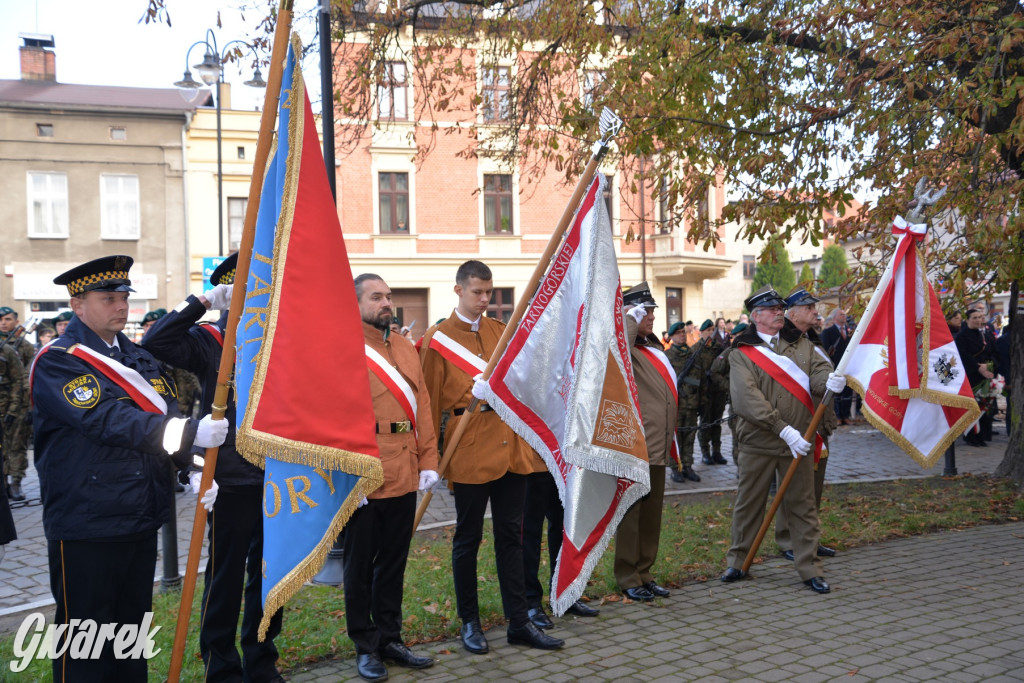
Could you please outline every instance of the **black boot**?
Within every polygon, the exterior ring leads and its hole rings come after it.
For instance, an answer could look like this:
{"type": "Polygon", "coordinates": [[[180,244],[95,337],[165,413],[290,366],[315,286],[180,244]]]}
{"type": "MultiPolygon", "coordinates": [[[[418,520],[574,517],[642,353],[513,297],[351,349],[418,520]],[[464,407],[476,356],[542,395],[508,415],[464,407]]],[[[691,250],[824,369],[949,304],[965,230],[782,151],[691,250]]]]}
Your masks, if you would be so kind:
{"type": "Polygon", "coordinates": [[[11,501],[23,501],[26,499],[23,493],[20,485],[20,481],[16,480],[13,480],[9,488],[9,497],[11,501]]]}
{"type": "Polygon", "coordinates": [[[669,466],[670,473],[670,477],[673,482],[680,483],[687,481],[683,471],[681,471],[674,466],[669,466]]]}
{"type": "Polygon", "coordinates": [[[701,480],[700,476],[695,473],[691,466],[685,464],[682,474],[683,478],[687,480],[696,482],[700,482],[701,480]]]}
{"type": "Polygon", "coordinates": [[[723,465],[727,464],[726,459],[721,455],[720,445],[714,445],[712,455],[712,460],[714,464],[719,465],[723,465]]]}
{"type": "Polygon", "coordinates": [[[709,446],[701,442],[700,447],[702,455],[702,463],[706,465],[712,465],[714,464],[711,458],[709,446]]]}

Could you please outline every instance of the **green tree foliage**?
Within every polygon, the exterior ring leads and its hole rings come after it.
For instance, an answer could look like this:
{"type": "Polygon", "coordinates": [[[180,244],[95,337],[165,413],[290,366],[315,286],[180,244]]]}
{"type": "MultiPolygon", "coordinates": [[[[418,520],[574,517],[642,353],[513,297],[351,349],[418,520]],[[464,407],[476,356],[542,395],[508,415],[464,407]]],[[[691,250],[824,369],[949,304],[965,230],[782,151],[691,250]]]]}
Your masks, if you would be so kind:
{"type": "Polygon", "coordinates": [[[814,289],[815,281],[814,275],[808,263],[805,262],[802,267],[798,279],[798,284],[804,287],[810,291],[810,290],[814,289]]]}
{"type": "Polygon", "coordinates": [[[796,277],[788,254],[783,244],[775,240],[766,245],[761,254],[754,276],[751,292],[755,291],[767,284],[772,285],[775,290],[784,296],[796,286],[796,277]]]}
{"type": "Polygon", "coordinates": [[[829,289],[847,285],[849,280],[849,270],[847,264],[845,251],[841,246],[835,244],[825,247],[822,256],[822,266],[819,274],[823,289],[829,289]]]}

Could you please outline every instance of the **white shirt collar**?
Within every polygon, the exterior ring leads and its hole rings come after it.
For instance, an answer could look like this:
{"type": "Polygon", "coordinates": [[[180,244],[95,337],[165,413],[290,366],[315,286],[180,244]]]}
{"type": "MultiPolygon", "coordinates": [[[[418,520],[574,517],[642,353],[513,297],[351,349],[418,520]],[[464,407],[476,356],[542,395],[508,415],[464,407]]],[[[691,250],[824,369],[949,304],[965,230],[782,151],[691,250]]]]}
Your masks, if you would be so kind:
{"type": "Polygon", "coordinates": [[[759,337],[767,344],[771,347],[771,339],[775,338],[777,344],[778,335],[772,335],[760,332],[761,331],[756,331],[759,337]]]}
{"type": "Polygon", "coordinates": [[[478,316],[475,320],[471,320],[461,314],[456,307],[454,311],[457,317],[463,322],[470,325],[472,331],[478,331],[480,326],[481,316],[478,316]]]}

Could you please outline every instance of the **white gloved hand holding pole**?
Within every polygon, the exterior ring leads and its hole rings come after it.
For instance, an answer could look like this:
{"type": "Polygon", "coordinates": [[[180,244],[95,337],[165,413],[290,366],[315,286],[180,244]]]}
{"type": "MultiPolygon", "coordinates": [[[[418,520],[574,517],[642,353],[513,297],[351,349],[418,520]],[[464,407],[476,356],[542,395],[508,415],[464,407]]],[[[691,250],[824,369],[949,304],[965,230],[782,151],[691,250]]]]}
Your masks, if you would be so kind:
{"type": "Polygon", "coordinates": [[[780,433],[780,437],[786,442],[789,447],[794,458],[798,458],[806,454],[810,451],[811,445],[808,441],[804,440],[801,434],[795,428],[787,425],[780,433]]]}
{"type": "MultiPolygon", "coordinates": [[[[214,506],[217,496],[219,490],[219,486],[215,480],[212,480],[211,486],[203,495],[200,501],[203,505],[207,512],[211,512],[214,506]]],[[[195,495],[199,494],[202,476],[202,472],[197,471],[191,473],[189,479],[192,491],[195,495]]]]}
{"type": "Polygon", "coordinates": [[[201,419],[196,434],[194,445],[203,448],[208,448],[217,447],[224,443],[228,432],[228,419],[214,420],[209,413],[201,419]]]}
{"type": "Polygon", "coordinates": [[[227,310],[230,308],[233,289],[233,285],[225,284],[219,284],[202,295],[209,303],[212,310],[227,310]]]}
{"type": "Polygon", "coordinates": [[[419,484],[418,489],[421,491],[426,491],[431,489],[439,482],[439,476],[437,472],[433,470],[424,470],[419,473],[419,484]]]}
{"type": "Polygon", "coordinates": [[[481,372],[473,378],[474,382],[472,389],[472,395],[479,400],[484,401],[488,398],[486,392],[488,385],[487,381],[483,380],[481,372]]]}
{"type": "Polygon", "coordinates": [[[834,372],[830,373],[826,382],[826,388],[834,394],[840,394],[845,388],[847,384],[845,375],[834,372]]]}

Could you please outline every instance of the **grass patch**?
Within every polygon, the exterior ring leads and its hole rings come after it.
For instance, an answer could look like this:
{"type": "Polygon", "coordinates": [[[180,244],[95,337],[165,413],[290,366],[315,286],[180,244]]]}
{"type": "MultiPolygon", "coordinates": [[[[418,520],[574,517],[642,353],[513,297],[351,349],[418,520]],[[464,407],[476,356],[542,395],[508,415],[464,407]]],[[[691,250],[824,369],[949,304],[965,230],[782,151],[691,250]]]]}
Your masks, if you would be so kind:
{"type": "MultiPolygon", "coordinates": [[[[1024,496],[1011,481],[969,475],[949,478],[930,478],[826,487],[822,513],[822,543],[841,550],[895,538],[980,525],[1016,521],[1024,518],[1024,496]]],[[[730,539],[732,494],[713,493],[704,495],[669,497],[664,513],[659,556],[654,569],[659,582],[670,586],[716,578],[724,568],[730,539]]],[[[407,566],[403,609],[405,638],[411,645],[456,637],[459,625],[450,568],[451,528],[415,538],[407,566]]],[[[285,671],[334,657],[354,657],[354,649],[345,632],[345,600],[341,589],[305,585],[285,609],[283,632],[276,641],[280,652],[279,668],[285,671]]],[[[485,627],[504,622],[495,570],[493,547],[488,524],[478,563],[478,579],[481,619],[485,627]]],[[[167,671],[179,598],[177,593],[155,595],[153,623],[164,625],[156,637],[161,652],[150,664],[151,678],[161,679],[167,671]]],[[[587,594],[596,603],[620,600],[612,571],[612,554],[610,547],[590,578],[587,594]]],[[[183,681],[202,681],[202,664],[198,650],[198,618],[201,589],[198,585],[182,677],[183,681]]],[[[49,660],[35,661],[14,680],[51,681],[49,660]]],[[[779,552],[769,531],[756,563],[779,552]]],[[[0,639],[0,653],[9,658],[13,650],[14,633],[0,639]]],[[[0,661],[0,680],[12,677],[6,661],[0,661]]],[[[546,582],[548,569],[542,565],[542,577],[546,582]]]]}

